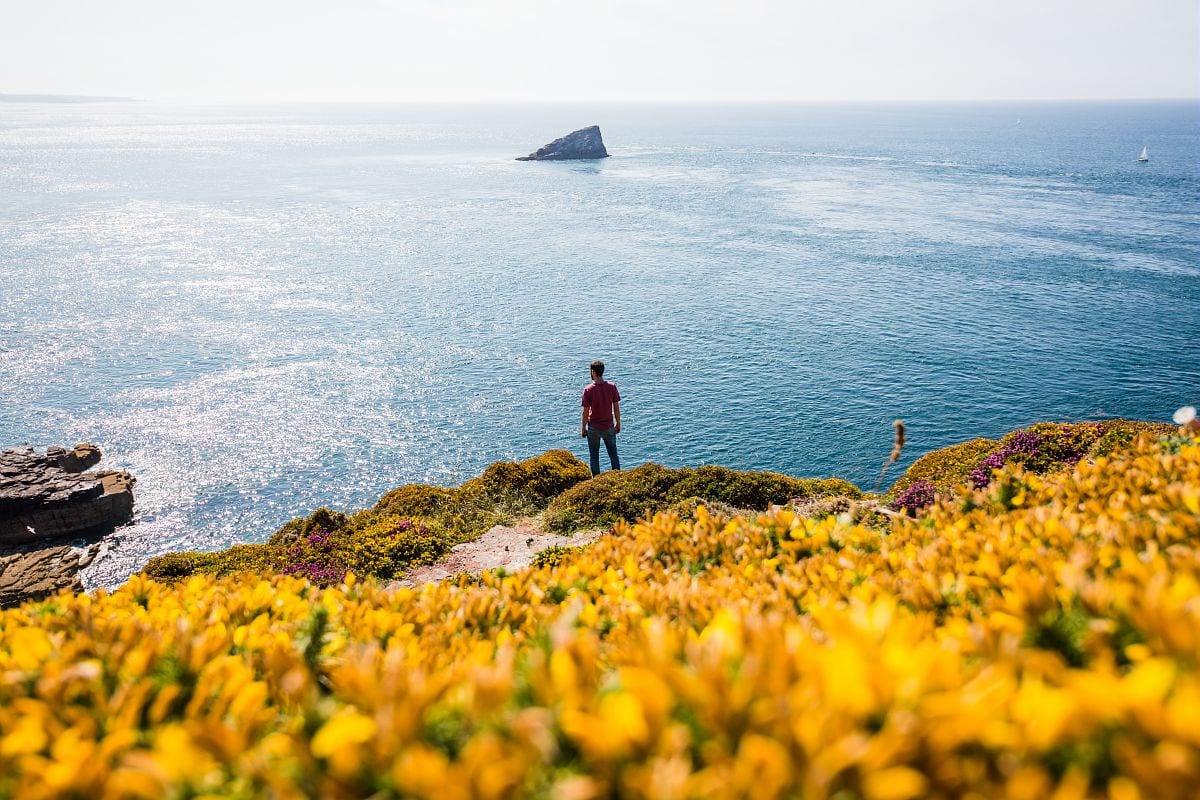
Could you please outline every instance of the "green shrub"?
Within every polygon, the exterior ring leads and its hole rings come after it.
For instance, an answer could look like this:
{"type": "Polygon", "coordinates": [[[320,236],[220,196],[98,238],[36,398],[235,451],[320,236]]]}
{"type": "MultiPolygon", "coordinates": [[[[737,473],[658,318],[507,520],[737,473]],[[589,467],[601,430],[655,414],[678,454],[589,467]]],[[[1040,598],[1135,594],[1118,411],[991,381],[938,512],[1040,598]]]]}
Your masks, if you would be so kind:
{"type": "Polygon", "coordinates": [[[170,583],[203,571],[213,558],[213,554],[194,551],[168,553],[153,557],[142,570],[144,574],[153,579],[163,583],[170,583]]]}
{"type": "Polygon", "coordinates": [[[373,509],[376,513],[411,517],[434,518],[442,516],[454,502],[457,494],[456,490],[442,487],[418,484],[407,484],[387,492],[376,504],[373,509]]]}
{"type": "Polygon", "coordinates": [[[441,525],[389,515],[379,517],[355,515],[364,525],[348,524],[335,530],[317,528],[287,541],[237,545],[216,553],[185,552],[168,554],[152,559],[143,570],[144,574],[157,580],[169,582],[198,573],[224,575],[246,572],[261,574],[275,573],[301,575],[323,586],[340,582],[348,570],[362,577],[392,579],[411,566],[432,563],[446,554],[454,542],[441,525]]]}
{"type": "Polygon", "coordinates": [[[220,552],[205,554],[209,556],[196,572],[211,573],[221,576],[245,572],[264,574],[278,572],[281,562],[281,547],[269,544],[238,544],[220,552]]]}
{"type": "Polygon", "coordinates": [[[269,574],[277,571],[279,548],[273,545],[253,544],[239,544],[222,551],[210,553],[191,551],[164,554],[153,558],[143,568],[142,573],[160,582],[172,582],[196,574],[206,574],[225,575],[248,571],[260,574],[269,574]]]}
{"type": "Polygon", "coordinates": [[[550,451],[540,456],[521,462],[521,483],[514,488],[521,493],[538,499],[539,505],[543,507],[553,498],[575,485],[591,478],[590,468],[568,451],[560,449],[550,451]]]}
{"type": "Polygon", "coordinates": [[[268,541],[273,544],[285,544],[296,540],[302,537],[304,525],[306,518],[302,517],[298,517],[287,522],[272,534],[268,541]]]}
{"type": "Polygon", "coordinates": [[[484,469],[482,474],[467,481],[460,487],[460,491],[476,494],[496,496],[506,496],[518,493],[523,482],[523,472],[519,463],[515,462],[502,461],[493,463],[484,469]]]}
{"type": "Polygon", "coordinates": [[[334,532],[318,531],[284,551],[281,570],[285,572],[307,572],[312,564],[353,572],[357,575],[386,579],[395,578],[410,566],[432,563],[449,551],[452,542],[446,532],[438,526],[388,514],[360,529],[345,528],[334,532]]]}
{"type": "Polygon", "coordinates": [[[1026,429],[1006,434],[1001,440],[1001,445],[1007,444],[1023,434],[1029,434],[1041,438],[1035,450],[1028,453],[1018,453],[1008,462],[1021,464],[1027,471],[1042,474],[1067,466],[1072,466],[1088,454],[1106,431],[1105,423],[1097,422],[1059,424],[1053,423],[1038,423],[1026,429]]]}
{"type": "Polygon", "coordinates": [[[550,547],[540,551],[534,555],[531,564],[532,568],[550,567],[557,566],[568,556],[583,549],[577,546],[554,545],[550,547]]]}
{"type": "Polygon", "coordinates": [[[551,530],[570,531],[585,527],[600,527],[614,524],[620,520],[632,520],[661,509],[666,505],[666,494],[676,480],[677,472],[658,464],[648,463],[631,470],[609,471],[567,490],[552,500],[546,512],[545,523],[551,530]]]}
{"type": "Polygon", "coordinates": [[[395,516],[436,522],[460,542],[474,538],[505,518],[496,508],[496,502],[480,490],[478,484],[455,488],[415,484],[409,484],[390,491],[372,508],[376,518],[395,516]]]}
{"type": "Polygon", "coordinates": [[[1156,432],[1160,434],[1173,429],[1168,425],[1121,420],[1108,420],[1100,422],[1065,423],[1038,423],[1026,429],[1012,432],[1002,437],[999,448],[985,459],[979,474],[971,477],[975,485],[987,484],[987,473],[1001,464],[1019,464],[1027,471],[1042,474],[1072,467],[1083,458],[1095,458],[1102,446],[1106,455],[1116,448],[1127,446],[1142,432],[1156,432]]]}
{"type": "Polygon", "coordinates": [[[759,471],[739,471],[719,466],[707,465],[695,469],[687,468],[678,470],[679,478],[667,493],[667,501],[674,502],[692,496],[721,502],[737,508],[763,510],[769,506],[786,504],[794,499],[837,494],[855,498],[861,497],[861,491],[854,485],[840,479],[800,479],[776,473],[759,471]]]}
{"type": "Polygon", "coordinates": [[[481,475],[466,482],[461,487],[450,488],[412,484],[394,489],[383,496],[372,510],[378,515],[393,515],[437,521],[459,541],[473,539],[494,525],[509,522],[516,517],[541,511],[552,497],[590,477],[589,468],[566,450],[554,450],[520,462],[497,462],[487,467],[481,475]]]}
{"type": "Polygon", "coordinates": [[[1115,451],[1129,449],[1139,436],[1145,435],[1158,438],[1176,433],[1178,428],[1171,424],[1119,419],[1107,422],[1107,430],[1093,446],[1089,455],[1094,458],[1110,456],[1115,451]]]}
{"type": "Polygon", "coordinates": [[[547,530],[565,533],[577,530],[585,526],[585,517],[574,508],[565,504],[556,504],[552,502],[543,515],[543,524],[547,530]]]}
{"type": "Polygon", "coordinates": [[[481,492],[493,500],[529,503],[541,508],[552,498],[574,485],[590,478],[590,470],[585,464],[568,451],[559,449],[519,462],[496,462],[486,468],[482,475],[465,483],[461,490],[465,492],[481,492]]]}
{"type": "Polygon", "coordinates": [[[267,542],[271,544],[287,544],[309,535],[315,530],[337,530],[344,527],[348,524],[348,518],[344,513],[332,511],[324,506],[316,510],[307,518],[302,517],[291,520],[274,533],[267,542]]]}
{"type": "Polygon", "coordinates": [[[796,498],[842,495],[855,498],[861,497],[861,491],[851,483],[838,479],[801,479],[770,472],[739,471],[716,466],[672,470],[657,464],[646,464],[629,471],[610,471],[565,491],[551,502],[546,512],[545,523],[552,530],[566,531],[611,525],[620,520],[631,521],[669,508],[690,498],[699,498],[702,502],[755,511],[765,510],[770,504],[784,504],[796,498]]]}

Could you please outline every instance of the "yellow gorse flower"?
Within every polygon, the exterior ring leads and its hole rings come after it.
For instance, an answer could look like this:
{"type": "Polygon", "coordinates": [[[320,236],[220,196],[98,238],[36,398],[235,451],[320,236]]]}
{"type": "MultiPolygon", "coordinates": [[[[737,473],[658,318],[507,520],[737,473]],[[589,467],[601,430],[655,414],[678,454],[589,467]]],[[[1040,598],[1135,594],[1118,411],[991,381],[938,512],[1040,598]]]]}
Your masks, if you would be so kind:
{"type": "Polygon", "coordinates": [[[1007,468],[982,492],[965,488],[916,519],[897,519],[881,530],[830,515],[814,521],[784,509],[749,518],[697,512],[693,523],[665,514],[628,526],[550,567],[397,590],[350,577],[338,587],[319,588],[297,577],[193,577],[170,587],[138,576],[116,591],[56,597],[0,612],[0,797],[382,797],[465,798],[554,797],[1062,798],[1191,797],[1200,776],[1200,446],[1182,434],[1171,441],[1145,441],[1059,474],[1038,476],[1007,468]]]}

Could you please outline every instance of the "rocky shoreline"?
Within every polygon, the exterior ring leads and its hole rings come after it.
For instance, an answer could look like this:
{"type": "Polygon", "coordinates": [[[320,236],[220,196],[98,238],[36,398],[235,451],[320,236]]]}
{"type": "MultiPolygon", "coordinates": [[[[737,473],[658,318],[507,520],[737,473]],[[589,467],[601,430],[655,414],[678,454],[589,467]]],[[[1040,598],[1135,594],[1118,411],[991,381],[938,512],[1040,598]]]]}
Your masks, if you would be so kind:
{"type": "Polygon", "coordinates": [[[0,451],[0,607],[14,605],[28,599],[46,596],[65,588],[80,590],[79,572],[97,555],[99,537],[132,519],[135,477],[124,471],[88,471],[101,462],[102,452],[94,445],[84,443],[70,449],[51,447],[43,455],[26,446],[0,451]]]}

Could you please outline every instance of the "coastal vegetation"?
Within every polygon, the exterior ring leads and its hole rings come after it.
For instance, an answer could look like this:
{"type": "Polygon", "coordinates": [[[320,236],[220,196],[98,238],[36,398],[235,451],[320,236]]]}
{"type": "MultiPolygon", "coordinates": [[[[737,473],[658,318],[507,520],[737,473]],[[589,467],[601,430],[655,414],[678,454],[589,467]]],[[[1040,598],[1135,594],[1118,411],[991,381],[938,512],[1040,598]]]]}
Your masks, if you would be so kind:
{"type": "Polygon", "coordinates": [[[590,469],[566,450],[554,450],[521,462],[496,462],[479,476],[455,488],[414,484],[401,486],[385,494],[374,507],[349,515],[320,508],[308,517],[290,520],[264,544],[241,544],[213,554],[193,551],[164,554],[149,561],[143,573],[158,580],[176,580],[197,573],[224,575],[247,571],[302,576],[320,585],[338,584],[348,572],[387,580],[398,576],[410,567],[428,564],[445,555],[454,544],[474,538],[495,525],[540,512],[554,496],[590,476],[590,469]]]}
{"type": "Polygon", "coordinates": [[[670,469],[651,462],[628,471],[609,471],[564,492],[550,502],[546,512],[546,524],[552,530],[567,532],[577,529],[611,525],[621,521],[632,521],[694,498],[746,510],[764,510],[770,505],[781,505],[799,499],[822,496],[862,497],[861,491],[851,483],[838,479],[801,479],[770,472],[740,471],[712,465],[695,468],[670,469]]]}
{"type": "Polygon", "coordinates": [[[1097,422],[1073,423],[1039,423],[1027,428],[1011,432],[998,440],[979,438],[933,451],[917,459],[886,494],[899,508],[911,503],[905,496],[916,485],[916,497],[931,498],[933,493],[948,493],[965,484],[984,486],[990,481],[992,471],[1008,464],[1021,464],[1026,470],[1041,474],[1072,466],[1082,458],[1108,455],[1117,447],[1129,445],[1139,434],[1168,435],[1176,428],[1167,424],[1116,419],[1097,422]]]}
{"type": "Polygon", "coordinates": [[[541,514],[547,529],[566,534],[579,530],[603,528],[668,509],[686,512],[700,505],[756,511],[802,499],[836,496],[862,498],[862,493],[853,484],[839,479],[808,480],[767,472],[733,470],[717,466],[674,469],[650,463],[628,471],[610,471],[592,479],[588,467],[566,450],[555,450],[521,462],[496,462],[458,488],[411,484],[389,491],[371,508],[349,515],[320,508],[308,517],[289,521],[264,544],[240,544],[219,552],[177,552],[155,557],[144,567],[144,574],[157,580],[176,580],[197,573],[228,575],[246,571],[303,576],[321,585],[339,584],[345,574],[384,579],[397,578],[408,568],[431,563],[446,554],[454,544],[474,539],[493,526],[541,514]]]}
{"type": "MultiPolygon", "coordinates": [[[[346,574],[336,585],[267,570],[226,576],[206,569],[165,582],[140,574],[112,593],[62,594],[0,613],[0,797],[550,797],[1062,798],[1189,798],[1200,776],[1200,433],[1189,428],[1027,429],[1041,439],[1015,435],[916,464],[880,502],[892,502],[922,480],[932,488],[930,502],[864,526],[850,513],[801,514],[802,501],[742,513],[683,502],[730,477],[722,504],[738,504],[796,484],[709,471],[650,468],[570,485],[546,505],[572,494],[572,513],[621,515],[612,533],[587,548],[556,547],[526,571],[462,576],[414,590],[346,574]],[[609,486],[632,503],[691,505],[687,517],[670,509],[626,523],[624,506],[589,505],[581,498],[587,485],[609,486]],[[996,451],[1005,454],[982,481],[971,478],[996,451]]],[[[453,517],[438,520],[441,500],[417,515],[415,506],[377,507],[364,515],[389,535],[454,537],[453,517]]],[[[275,547],[290,547],[339,525],[339,515],[320,511],[279,533],[275,547]]],[[[804,484],[814,494],[846,488],[804,484]]]]}
{"type": "MultiPolygon", "coordinates": [[[[338,584],[347,573],[385,580],[397,578],[410,568],[436,562],[456,544],[474,539],[491,527],[533,517],[547,530],[563,534],[589,529],[600,529],[669,511],[691,520],[698,506],[729,512],[758,512],[776,505],[793,505],[810,514],[818,510],[845,511],[850,503],[868,498],[857,486],[840,479],[802,479],[771,472],[735,470],[715,465],[674,469],[650,462],[630,470],[606,472],[592,479],[587,466],[566,450],[556,450],[519,462],[496,462],[457,488],[408,483],[386,493],[373,507],[350,515],[324,508],[286,523],[264,544],[240,544],[219,552],[175,552],[152,558],[143,573],[157,580],[176,580],[195,574],[229,575],[245,571],[303,576],[323,586],[338,584]]],[[[1085,457],[1104,456],[1143,432],[1164,435],[1175,429],[1170,425],[1121,420],[1090,423],[1040,423],[994,440],[982,438],[934,451],[916,460],[884,497],[891,508],[913,514],[962,485],[986,486],[994,469],[1016,463],[1036,475],[1067,468],[1085,457]]]]}

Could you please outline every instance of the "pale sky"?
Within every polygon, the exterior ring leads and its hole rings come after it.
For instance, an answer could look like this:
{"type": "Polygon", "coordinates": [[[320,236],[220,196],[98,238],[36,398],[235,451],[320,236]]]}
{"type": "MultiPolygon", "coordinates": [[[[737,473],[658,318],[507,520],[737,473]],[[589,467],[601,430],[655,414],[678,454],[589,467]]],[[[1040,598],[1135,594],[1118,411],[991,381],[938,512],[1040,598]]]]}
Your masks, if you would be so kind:
{"type": "Polygon", "coordinates": [[[177,101],[762,101],[1076,99],[1200,97],[1200,0],[608,0],[345,0],[341,3],[312,0],[0,0],[0,92],[124,95],[153,100],[177,101]]]}

